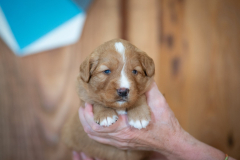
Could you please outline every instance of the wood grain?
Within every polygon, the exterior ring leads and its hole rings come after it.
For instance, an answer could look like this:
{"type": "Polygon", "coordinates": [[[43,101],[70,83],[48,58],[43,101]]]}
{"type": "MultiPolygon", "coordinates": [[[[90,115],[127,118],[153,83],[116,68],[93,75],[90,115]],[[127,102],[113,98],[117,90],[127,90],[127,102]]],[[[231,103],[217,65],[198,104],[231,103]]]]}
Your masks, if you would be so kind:
{"type": "Polygon", "coordinates": [[[89,11],[81,39],[76,44],[45,52],[21,58],[15,56],[0,39],[0,160],[41,160],[45,159],[52,160],[71,159],[71,152],[60,143],[59,138],[61,128],[68,115],[79,107],[79,101],[76,93],[75,82],[81,62],[94,48],[106,41],[115,38],[125,38],[146,52],[154,59],[156,66],[156,75],[155,80],[184,129],[200,140],[217,148],[240,160],[240,97],[240,44],[240,1],[236,0],[193,0],[122,0],[103,0],[94,2],[89,11]]]}
{"type": "Polygon", "coordinates": [[[205,1],[205,3],[198,1],[194,2],[189,0],[186,6],[186,30],[188,30],[189,44],[189,55],[187,80],[186,93],[188,100],[186,105],[189,106],[188,121],[189,132],[201,140],[230,154],[239,159],[240,143],[240,125],[238,122],[240,119],[240,99],[236,97],[240,94],[240,59],[239,54],[240,48],[239,44],[240,40],[240,9],[240,2],[232,0],[230,1],[222,1],[215,0],[211,1],[205,1]]]}
{"type": "Polygon", "coordinates": [[[228,1],[218,0],[205,1],[198,0],[194,1],[190,0],[184,0],[180,1],[176,0],[163,0],[161,14],[161,47],[160,66],[160,89],[165,95],[167,100],[183,127],[191,134],[200,140],[217,148],[227,153],[236,158],[240,159],[240,127],[239,123],[240,105],[240,101],[238,97],[240,94],[240,55],[239,57],[240,48],[239,44],[240,40],[240,5],[239,1],[235,0],[228,1]]]}
{"type": "Polygon", "coordinates": [[[1,39],[0,44],[0,118],[0,160],[8,160],[12,159],[17,160],[41,160],[45,159],[50,160],[71,159],[70,152],[59,142],[60,131],[64,121],[70,112],[78,110],[79,100],[76,93],[75,83],[81,61],[97,46],[106,41],[120,36],[120,20],[119,16],[120,12],[119,7],[119,1],[104,0],[106,1],[95,1],[90,8],[82,36],[80,41],[73,45],[53,50],[22,58],[16,57],[7,47],[1,39]]]}
{"type": "Polygon", "coordinates": [[[159,70],[160,78],[159,87],[161,91],[165,96],[169,104],[173,110],[181,125],[186,129],[188,120],[187,115],[188,108],[185,104],[184,97],[185,99],[184,89],[186,85],[186,69],[189,68],[185,64],[188,59],[188,43],[185,30],[184,23],[185,19],[184,15],[185,1],[178,1],[174,0],[166,1],[162,0],[161,3],[161,29],[160,27],[161,33],[160,37],[161,42],[160,49],[160,57],[159,61],[160,65],[160,72],[159,70]]]}
{"type": "Polygon", "coordinates": [[[154,60],[156,69],[155,79],[157,84],[159,84],[159,18],[159,6],[160,4],[158,0],[147,0],[149,1],[141,0],[130,0],[128,1],[127,2],[127,17],[126,19],[127,23],[126,30],[127,28],[126,34],[127,32],[127,40],[128,40],[142,50],[148,54],[154,60]]]}

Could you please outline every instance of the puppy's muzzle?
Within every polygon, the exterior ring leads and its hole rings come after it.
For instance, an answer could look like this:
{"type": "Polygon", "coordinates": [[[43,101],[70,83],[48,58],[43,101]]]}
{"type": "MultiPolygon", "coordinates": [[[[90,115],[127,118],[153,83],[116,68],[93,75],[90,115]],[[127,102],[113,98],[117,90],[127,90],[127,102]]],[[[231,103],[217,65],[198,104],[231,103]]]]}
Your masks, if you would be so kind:
{"type": "Polygon", "coordinates": [[[129,89],[125,88],[119,88],[121,89],[117,89],[117,94],[121,97],[127,97],[129,93],[129,89]]]}

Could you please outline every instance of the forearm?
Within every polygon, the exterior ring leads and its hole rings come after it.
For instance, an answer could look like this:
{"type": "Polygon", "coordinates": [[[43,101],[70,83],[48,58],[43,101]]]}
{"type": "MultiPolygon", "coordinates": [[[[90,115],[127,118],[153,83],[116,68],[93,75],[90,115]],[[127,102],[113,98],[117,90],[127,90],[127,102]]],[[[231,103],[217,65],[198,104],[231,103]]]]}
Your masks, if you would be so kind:
{"type": "MultiPolygon", "coordinates": [[[[165,151],[165,155],[166,159],[177,160],[210,160],[208,159],[215,160],[225,160],[226,154],[221,151],[206,144],[199,141],[187,133],[188,132],[182,131],[184,132],[180,134],[182,135],[176,135],[172,140],[171,139],[169,144],[167,144],[169,149],[168,151],[165,151]]],[[[229,157],[228,160],[234,160],[234,158],[229,157]]],[[[161,151],[161,148],[159,148],[158,151],[161,151]]]]}
{"type": "Polygon", "coordinates": [[[175,143],[173,147],[177,157],[178,157],[181,159],[185,159],[185,160],[189,159],[202,160],[206,159],[217,160],[224,160],[225,158],[225,154],[219,150],[212,147],[199,141],[187,133],[188,132],[183,131],[181,137],[177,137],[178,139],[175,143]]]}
{"type": "MultiPolygon", "coordinates": [[[[150,91],[146,95],[148,100],[148,104],[151,109],[151,114],[152,116],[151,121],[148,126],[144,129],[138,130],[128,126],[128,120],[126,115],[119,116],[118,120],[115,124],[108,127],[104,128],[96,124],[93,120],[93,116],[92,109],[90,105],[86,105],[84,109],[80,107],[81,113],[79,111],[80,119],[89,137],[99,142],[117,147],[121,149],[146,150],[156,151],[152,158],[158,159],[173,160],[225,160],[225,154],[219,150],[212,147],[199,141],[193,137],[183,130],[178,121],[169,107],[166,101],[162,95],[157,88],[156,84],[154,84],[150,91]]],[[[233,158],[229,157],[228,160],[234,160],[233,158]]]]}

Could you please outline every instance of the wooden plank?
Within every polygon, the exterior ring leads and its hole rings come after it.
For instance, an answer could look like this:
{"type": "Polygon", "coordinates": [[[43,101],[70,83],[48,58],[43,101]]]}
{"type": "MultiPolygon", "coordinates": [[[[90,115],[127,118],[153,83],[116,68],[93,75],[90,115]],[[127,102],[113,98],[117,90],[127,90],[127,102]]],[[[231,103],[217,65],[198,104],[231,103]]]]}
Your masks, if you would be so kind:
{"type": "Polygon", "coordinates": [[[238,98],[240,94],[240,55],[239,57],[240,48],[239,44],[240,40],[240,3],[236,0],[227,1],[221,0],[213,0],[209,1],[205,0],[184,0],[180,1],[176,0],[162,0],[161,7],[161,37],[160,76],[160,88],[180,122],[185,129],[198,139],[215,147],[229,154],[238,159],[240,158],[240,124],[238,123],[240,120],[240,99],[238,98]]]}
{"type": "Polygon", "coordinates": [[[77,96],[75,83],[81,61],[97,46],[106,41],[120,36],[119,0],[116,1],[107,0],[103,1],[95,1],[89,11],[88,16],[81,39],[77,44],[61,48],[22,58],[16,57],[11,52],[4,43],[0,41],[0,126],[0,158],[5,160],[10,159],[38,160],[49,159],[53,160],[70,159],[70,153],[59,141],[60,131],[63,123],[71,111],[75,111],[79,106],[79,100],[77,96]]]}
{"type": "Polygon", "coordinates": [[[157,84],[159,84],[159,62],[158,64],[159,56],[159,31],[158,33],[159,23],[158,19],[159,11],[159,1],[157,0],[130,0],[125,3],[127,3],[127,7],[126,12],[127,10],[126,27],[126,37],[131,43],[135,45],[139,48],[144,51],[151,57],[152,57],[155,63],[156,69],[155,79],[157,84]]]}
{"type": "Polygon", "coordinates": [[[161,3],[161,13],[160,11],[161,17],[161,33],[160,40],[161,38],[160,53],[160,60],[159,58],[160,68],[159,72],[160,76],[160,83],[159,87],[161,91],[164,95],[179,121],[183,128],[187,129],[187,123],[189,119],[186,117],[188,109],[185,104],[184,97],[185,96],[184,92],[184,88],[187,84],[186,83],[186,68],[189,67],[184,64],[187,59],[188,50],[187,48],[188,44],[185,33],[184,22],[184,1],[171,0],[167,1],[163,0],[161,3]]]}
{"type": "Polygon", "coordinates": [[[189,54],[187,82],[188,86],[187,89],[188,93],[187,94],[189,110],[189,131],[195,136],[201,140],[228,153],[238,159],[240,158],[240,124],[238,123],[240,120],[240,100],[237,95],[240,95],[240,58],[239,56],[240,48],[239,44],[240,40],[240,18],[240,2],[236,0],[226,1],[222,0],[202,1],[192,1],[188,0],[186,4],[186,30],[188,31],[189,43],[189,54]]]}
{"type": "Polygon", "coordinates": [[[240,159],[240,128],[239,124],[240,104],[240,58],[239,54],[240,30],[240,5],[238,0],[213,0],[209,1],[205,0],[164,0],[160,2],[156,0],[133,0],[125,1],[125,9],[120,7],[120,1],[104,0],[106,1],[95,1],[89,12],[85,27],[80,41],[74,45],[22,58],[16,58],[1,40],[0,43],[0,159],[41,159],[70,159],[70,154],[59,141],[59,131],[67,115],[78,108],[78,99],[75,90],[75,77],[77,76],[79,64],[93,49],[102,43],[113,38],[120,37],[125,38],[146,52],[156,61],[156,80],[160,89],[164,93],[167,100],[183,127],[197,138],[228,153],[236,158],[240,159]]]}

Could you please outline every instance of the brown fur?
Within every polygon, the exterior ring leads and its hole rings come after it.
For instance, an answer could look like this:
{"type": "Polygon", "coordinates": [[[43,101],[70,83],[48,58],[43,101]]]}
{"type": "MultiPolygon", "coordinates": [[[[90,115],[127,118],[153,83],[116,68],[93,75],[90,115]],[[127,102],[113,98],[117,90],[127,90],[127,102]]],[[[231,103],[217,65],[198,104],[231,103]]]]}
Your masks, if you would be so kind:
{"type": "MultiPolygon", "coordinates": [[[[100,46],[91,53],[80,66],[80,73],[78,79],[78,90],[81,103],[81,107],[86,102],[93,104],[94,120],[97,124],[108,117],[113,117],[113,115],[118,115],[116,110],[127,110],[128,121],[145,120],[150,120],[151,118],[149,106],[147,105],[146,98],[144,94],[148,88],[152,81],[155,69],[153,60],[145,53],[137,48],[135,46],[124,40],[116,39],[107,42],[100,46]],[[117,101],[119,97],[116,91],[119,87],[118,81],[121,75],[121,71],[124,64],[122,56],[116,50],[114,46],[115,42],[120,42],[124,45],[126,61],[125,66],[125,72],[131,85],[128,98],[124,104],[120,105],[117,101]],[[111,69],[111,73],[108,75],[102,72],[107,69],[111,69]],[[135,69],[139,72],[136,75],[131,72],[135,69]]],[[[140,160],[148,155],[148,151],[126,151],[118,149],[112,146],[101,144],[89,138],[84,131],[79,119],[77,112],[66,124],[63,130],[63,140],[70,148],[76,151],[81,151],[92,157],[96,157],[107,160],[140,160]]]]}

